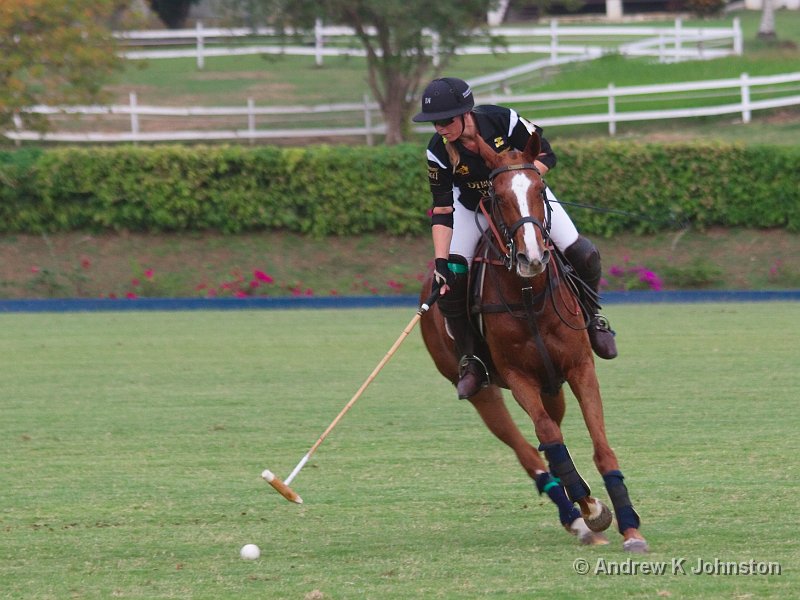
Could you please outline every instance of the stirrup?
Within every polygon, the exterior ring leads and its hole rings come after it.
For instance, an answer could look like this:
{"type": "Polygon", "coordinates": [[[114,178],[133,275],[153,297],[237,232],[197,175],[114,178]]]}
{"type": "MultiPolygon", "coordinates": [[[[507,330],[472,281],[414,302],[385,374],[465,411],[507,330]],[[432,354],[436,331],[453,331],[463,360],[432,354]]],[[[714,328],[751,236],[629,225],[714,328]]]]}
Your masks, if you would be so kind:
{"type": "Polygon", "coordinates": [[[607,318],[599,313],[593,316],[588,325],[588,333],[592,349],[598,357],[608,360],[615,358],[617,355],[617,349],[615,341],[615,331],[611,329],[607,318]]]}
{"type": "Polygon", "coordinates": [[[476,394],[482,389],[489,385],[489,377],[488,370],[485,363],[478,356],[470,356],[464,355],[459,362],[459,380],[456,387],[459,399],[467,399],[476,394]],[[471,365],[475,365],[474,369],[470,369],[471,365]],[[470,380],[470,375],[475,378],[470,380]]]}
{"type": "Polygon", "coordinates": [[[592,317],[591,325],[597,330],[601,331],[608,332],[615,336],[616,332],[611,328],[608,319],[604,315],[597,313],[592,317]]]}

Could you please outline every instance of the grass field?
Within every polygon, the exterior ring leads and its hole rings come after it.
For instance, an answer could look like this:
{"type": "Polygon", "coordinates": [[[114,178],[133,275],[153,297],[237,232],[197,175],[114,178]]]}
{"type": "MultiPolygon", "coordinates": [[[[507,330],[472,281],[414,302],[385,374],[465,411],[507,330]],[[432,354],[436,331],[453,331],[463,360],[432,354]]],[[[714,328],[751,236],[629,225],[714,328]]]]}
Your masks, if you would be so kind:
{"type": "MultiPolygon", "coordinates": [[[[265,466],[285,477],[380,360],[412,316],[413,308],[368,310],[0,315],[0,354],[5,358],[0,377],[0,598],[283,598],[287,599],[532,598],[797,598],[800,545],[790,510],[797,490],[800,417],[796,409],[798,303],[613,306],[607,311],[618,332],[620,358],[598,365],[605,401],[609,437],[618,454],[653,552],[634,563],[666,564],[667,575],[605,575],[594,570],[626,560],[615,532],[610,546],[582,548],[558,526],[555,509],[539,497],[510,452],[491,436],[468,404],[456,401],[452,387],[437,375],[415,331],[294,482],[306,502],[301,508],[286,502],[258,478],[265,466]],[[781,575],[691,575],[697,561],[778,562],[781,575]],[[262,547],[262,558],[251,563],[238,558],[239,547],[250,541],[262,547]],[[587,560],[591,573],[578,576],[572,566],[578,557],[587,560]],[[670,573],[673,559],[687,572],[670,573]]],[[[605,498],[575,401],[570,399],[564,430],[577,465],[597,493],[605,498]]],[[[531,434],[533,429],[515,406],[514,415],[531,434]]]]}

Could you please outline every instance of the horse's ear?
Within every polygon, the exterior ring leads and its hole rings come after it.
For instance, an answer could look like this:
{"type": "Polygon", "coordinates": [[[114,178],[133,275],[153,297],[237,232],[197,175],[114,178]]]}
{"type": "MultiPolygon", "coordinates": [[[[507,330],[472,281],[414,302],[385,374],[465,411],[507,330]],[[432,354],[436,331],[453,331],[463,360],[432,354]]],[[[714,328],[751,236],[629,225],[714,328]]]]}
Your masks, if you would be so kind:
{"type": "Polygon", "coordinates": [[[497,168],[500,164],[501,160],[500,156],[480,135],[476,136],[478,150],[479,154],[486,164],[492,169],[497,168]]]}
{"type": "Polygon", "coordinates": [[[539,135],[534,131],[531,135],[527,143],[523,154],[528,162],[533,163],[539,155],[541,147],[541,143],[539,135]]]}

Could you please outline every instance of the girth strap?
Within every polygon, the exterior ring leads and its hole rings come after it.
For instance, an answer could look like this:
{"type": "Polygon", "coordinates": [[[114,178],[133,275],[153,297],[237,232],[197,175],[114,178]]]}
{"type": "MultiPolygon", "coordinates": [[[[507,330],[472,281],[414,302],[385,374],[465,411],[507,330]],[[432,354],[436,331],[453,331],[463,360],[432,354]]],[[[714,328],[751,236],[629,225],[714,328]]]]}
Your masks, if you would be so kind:
{"type": "MultiPolygon", "coordinates": [[[[536,312],[534,304],[537,299],[533,295],[531,287],[522,288],[523,300],[527,321],[539,355],[545,367],[547,378],[542,388],[547,395],[555,395],[563,384],[563,380],[557,376],[552,360],[540,333],[536,319],[536,312]]],[[[549,285],[540,296],[545,295],[543,302],[547,302],[547,297],[550,293],[549,285]]]]}

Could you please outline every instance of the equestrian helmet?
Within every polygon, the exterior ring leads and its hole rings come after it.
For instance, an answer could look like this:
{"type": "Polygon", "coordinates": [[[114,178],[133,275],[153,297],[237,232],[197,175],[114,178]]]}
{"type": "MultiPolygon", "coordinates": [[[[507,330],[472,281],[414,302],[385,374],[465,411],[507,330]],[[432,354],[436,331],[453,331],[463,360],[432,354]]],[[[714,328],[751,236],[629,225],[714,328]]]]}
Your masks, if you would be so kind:
{"type": "Polygon", "coordinates": [[[426,122],[442,120],[458,116],[471,111],[474,106],[474,100],[471,88],[465,81],[457,78],[446,77],[433,80],[424,90],[421,100],[421,112],[412,117],[413,122],[426,122]]]}

